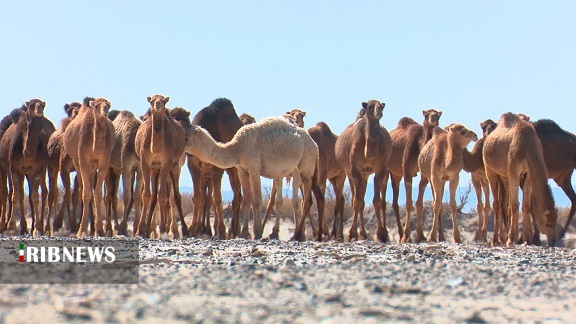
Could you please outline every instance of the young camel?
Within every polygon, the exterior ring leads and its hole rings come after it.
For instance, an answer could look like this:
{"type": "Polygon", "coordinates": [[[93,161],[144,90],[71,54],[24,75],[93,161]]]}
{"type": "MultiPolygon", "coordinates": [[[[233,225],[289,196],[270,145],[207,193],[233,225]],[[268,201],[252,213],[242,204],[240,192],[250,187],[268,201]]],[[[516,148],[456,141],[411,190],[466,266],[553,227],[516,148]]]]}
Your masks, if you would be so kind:
{"type": "Polygon", "coordinates": [[[134,199],[134,192],[138,193],[142,193],[142,186],[140,164],[140,159],[136,153],[135,144],[136,135],[141,123],[132,112],[124,110],[110,112],[109,116],[115,129],[115,143],[110,162],[110,168],[107,183],[106,199],[108,207],[114,215],[115,228],[118,235],[128,235],[127,226],[128,218],[133,205],[135,205],[135,219],[132,231],[136,232],[138,225],[138,220],[141,210],[140,199],[134,199]],[[123,200],[124,208],[122,221],[118,225],[117,209],[118,191],[120,178],[122,179],[123,187],[123,200]],[[112,116],[113,112],[117,112],[116,117],[112,116]],[[135,191],[133,185],[136,182],[136,189],[135,191]]]}
{"type": "Polygon", "coordinates": [[[72,120],[76,117],[81,106],[80,102],[73,102],[63,106],[67,117],[62,120],[58,128],[53,132],[48,141],[47,150],[47,164],[49,169],[51,168],[55,174],[49,178],[49,187],[50,189],[48,199],[48,218],[53,213],[55,213],[59,194],[59,189],[57,185],[57,174],[59,171],[64,187],[64,195],[62,204],[57,214],[54,218],[53,230],[56,231],[62,227],[64,212],[66,209],[68,213],[68,229],[75,233],[77,224],[75,214],[71,213],[70,208],[70,199],[71,195],[70,180],[70,174],[72,166],[71,160],[63,164],[67,166],[67,170],[61,170],[60,160],[62,155],[69,160],[69,157],[63,152],[63,141],[64,131],[72,120]]]}
{"type": "MultiPolygon", "coordinates": [[[[161,219],[166,219],[166,208],[169,196],[168,184],[172,183],[176,205],[180,216],[182,236],[188,238],[189,232],[182,213],[181,198],[175,177],[180,167],[179,162],[184,150],[184,130],[166,111],[166,104],[170,99],[161,95],[156,95],[146,98],[151,105],[151,116],[139,127],[135,141],[136,152],[140,160],[144,187],[142,197],[142,212],[140,218],[137,235],[147,238],[152,230],[151,226],[153,214],[157,202],[159,203],[161,219]]],[[[176,238],[178,234],[174,232],[173,234],[176,238]]]]}
{"type": "Polygon", "coordinates": [[[41,181],[45,180],[46,160],[46,146],[43,142],[43,117],[36,115],[30,110],[25,112],[20,109],[15,109],[10,113],[13,123],[5,132],[0,143],[0,159],[3,169],[7,171],[9,181],[11,185],[11,208],[10,217],[14,217],[17,205],[20,213],[20,236],[28,233],[24,207],[24,178],[28,180],[30,210],[31,210],[33,235],[39,235],[45,232],[39,208],[39,196],[38,191],[41,181]]]}
{"type": "Polygon", "coordinates": [[[361,118],[346,128],[336,142],[335,147],[335,156],[346,172],[352,189],[354,214],[352,226],[349,232],[350,240],[359,238],[357,228],[358,217],[360,222],[360,239],[367,239],[363,216],[364,210],[364,199],[368,176],[375,172],[374,183],[374,194],[373,203],[377,220],[376,240],[384,242],[389,240],[384,218],[386,209],[385,196],[388,174],[387,164],[392,152],[392,141],[388,132],[379,122],[383,115],[384,104],[376,100],[361,103],[365,111],[361,118]],[[382,193],[384,198],[380,198],[382,193]]]}
{"type": "MultiPolygon", "coordinates": [[[[506,244],[510,246],[516,243],[518,239],[519,202],[518,195],[521,181],[524,177],[522,210],[523,214],[523,232],[522,236],[531,245],[533,236],[530,215],[532,211],[537,227],[547,236],[549,246],[554,246],[556,239],[557,212],[551,190],[547,181],[546,168],[542,145],[532,124],[515,114],[509,112],[502,115],[495,129],[485,140],[483,151],[483,159],[487,177],[493,193],[494,229],[495,233],[501,232],[501,205],[500,200],[502,188],[506,188],[508,203],[510,222],[506,244]],[[505,185],[499,185],[500,181],[505,185]]],[[[502,239],[499,235],[494,235],[492,245],[500,244],[502,239]]]]}
{"type": "MultiPolygon", "coordinates": [[[[390,172],[391,182],[393,193],[393,208],[399,229],[401,228],[400,219],[399,207],[398,203],[400,182],[403,177],[406,193],[406,203],[405,207],[406,217],[404,231],[399,232],[401,242],[411,242],[411,233],[410,220],[413,206],[412,195],[412,179],[418,174],[418,157],[423,147],[432,137],[433,131],[439,124],[439,120],[442,115],[442,111],[438,111],[434,109],[422,110],[424,118],[423,126],[412,119],[407,117],[401,118],[396,128],[389,133],[393,144],[391,157],[387,166],[390,172]]],[[[425,239],[423,232],[421,213],[417,213],[417,235],[416,242],[419,243],[425,239]]],[[[425,185],[421,182],[418,195],[418,202],[422,201],[425,185]]]]}
{"type": "MultiPolygon", "coordinates": [[[[261,122],[241,127],[231,141],[223,144],[215,141],[205,129],[195,126],[187,131],[186,153],[196,156],[202,161],[220,168],[227,168],[236,167],[242,184],[244,224],[242,230],[242,236],[248,237],[248,221],[251,200],[254,217],[254,239],[262,238],[262,226],[260,217],[262,198],[260,176],[275,179],[278,193],[282,192],[282,183],[281,179],[296,172],[301,180],[304,188],[304,202],[309,200],[314,173],[316,169],[319,149],[308,133],[303,129],[292,125],[283,118],[267,118],[261,122]]],[[[278,216],[270,238],[277,238],[279,231],[279,218],[278,216]]],[[[276,209],[281,210],[282,198],[277,196],[276,209]]],[[[302,215],[305,215],[306,208],[303,203],[302,215]]]]}
{"type": "Polygon", "coordinates": [[[451,124],[444,129],[436,128],[431,139],[423,148],[418,159],[418,164],[422,177],[430,181],[432,187],[434,199],[433,205],[434,209],[434,218],[430,238],[433,242],[437,240],[437,232],[439,232],[439,241],[445,241],[444,232],[441,225],[441,218],[443,207],[442,201],[443,197],[445,183],[449,180],[450,200],[450,212],[452,217],[453,227],[453,238],[456,243],[461,243],[461,239],[456,216],[456,191],[458,187],[459,178],[459,174],[463,167],[463,152],[471,141],[477,141],[478,139],[475,133],[460,124],[451,124]]]}
{"type": "Polygon", "coordinates": [[[475,190],[477,202],[478,224],[478,228],[474,240],[487,242],[487,224],[490,211],[490,190],[483,163],[482,152],[485,139],[496,127],[496,123],[491,119],[488,119],[480,124],[483,132],[483,137],[478,140],[471,151],[464,150],[463,159],[463,169],[467,172],[471,173],[471,178],[472,184],[475,190]],[[484,194],[484,199],[482,198],[482,194],[484,194]]]}
{"type": "Polygon", "coordinates": [[[106,233],[103,226],[104,210],[104,203],[102,189],[109,167],[111,154],[114,146],[114,127],[107,116],[111,103],[106,98],[98,98],[93,101],[86,97],[76,117],[70,123],[64,133],[63,141],[65,153],[70,156],[75,168],[80,173],[82,188],[82,216],[77,235],[80,239],[87,236],[88,220],[90,216],[90,203],[93,198],[95,206],[94,217],[95,235],[112,237],[112,225],[110,219],[107,218],[106,233]]]}

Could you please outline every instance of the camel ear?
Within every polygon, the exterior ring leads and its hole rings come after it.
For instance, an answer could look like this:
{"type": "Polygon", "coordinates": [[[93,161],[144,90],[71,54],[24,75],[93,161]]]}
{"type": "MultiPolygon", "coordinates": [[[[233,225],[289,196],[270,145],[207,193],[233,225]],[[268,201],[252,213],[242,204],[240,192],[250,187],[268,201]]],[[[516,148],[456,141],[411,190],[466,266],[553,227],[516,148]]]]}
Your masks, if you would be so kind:
{"type": "Polygon", "coordinates": [[[44,101],[42,102],[44,107],[46,107],[46,102],[44,101]]]}
{"type": "Polygon", "coordinates": [[[190,110],[189,112],[188,110],[187,115],[190,116],[191,114],[190,110]]]}
{"type": "Polygon", "coordinates": [[[290,114],[290,111],[288,111],[284,114],[290,114]]]}
{"type": "Polygon", "coordinates": [[[426,110],[422,110],[422,113],[425,118],[427,115],[427,111],[426,110]]]}
{"type": "Polygon", "coordinates": [[[147,101],[150,103],[152,103],[152,99],[149,95],[147,98],[147,101]]]}
{"type": "Polygon", "coordinates": [[[439,118],[441,115],[442,117],[442,111],[438,111],[439,118]]]}
{"type": "Polygon", "coordinates": [[[165,97],[165,103],[169,102],[170,98],[171,97],[165,97]]]}
{"type": "Polygon", "coordinates": [[[24,109],[22,110],[25,110],[29,109],[29,101],[27,101],[23,104],[22,108],[26,108],[24,109]]]}
{"type": "Polygon", "coordinates": [[[367,109],[368,106],[366,102],[362,102],[362,107],[365,109],[367,109]]]}
{"type": "Polygon", "coordinates": [[[446,130],[447,130],[451,133],[457,132],[456,131],[457,126],[455,125],[450,125],[448,126],[447,126],[446,130]]]}
{"type": "Polygon", "coordinates": [[[303,116],[305,117],[306,116],[306,112],[303,112],[303,116]]]}

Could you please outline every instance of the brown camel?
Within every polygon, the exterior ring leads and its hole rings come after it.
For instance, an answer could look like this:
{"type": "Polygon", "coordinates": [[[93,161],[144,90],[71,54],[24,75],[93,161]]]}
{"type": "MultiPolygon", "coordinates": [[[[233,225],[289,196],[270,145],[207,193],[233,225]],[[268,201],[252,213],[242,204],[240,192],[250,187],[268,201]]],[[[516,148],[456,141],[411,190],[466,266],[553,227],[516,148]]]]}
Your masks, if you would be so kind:
{"type": "Polygon", "coordinates": [[[256,123],[256,121],[255,117],[249,114],[245,113],[243,113],[243,114],[239,116],[239,118],[244,126],[245,125],[256,123]]]}
{"type": "Polygon", "coordinates": [[[107,116],[111,103],[106,98],[98,98],[93,101],[86,97],[77,115],[69,124],[64,133],[63,142],[65,151],[71,158],[75,168],[80,174],[82,186],[82,201],[83,205],[82,216],[77,235],[81,238],[87,236],[88,221],[90,213],[90,201],[94,199],[95,209],[94,214],[95,236],[112,236],[112,228],[111,219],[107,218],[106,233],[103,226],[104,206],[102,189],[109,167],[111,154],[114,147],[114,126],[107,116]]]}
{"type": "MultiPolygon", "coordinates": [[[[188,237],[189,233],[182,213],[181,198],[175,176],[178,172],[179,163],[184,147],[184,130],[166,111],[166,104],[170,99],[161,95],[155,95],[146,99],[151,105],[151,116],[139,127],[135,141],[136,152],[140,160],[144,186],[142,198],[142,210],[137,235],[149,238],[151,230],[156,230],[150,227],[155,206],[158,201],[160,208],[160,219],[166,219],[166,208],[162,208],[167,204],[169,196],[167,186],[171,181],[174,192],[174,196],[180,217],[182,236],[188,237]]],[[[174,231],[173,235],[177,235],[174,231]]]]}
{"type": "Polygon", "coordinates": [[[554,246],[556,239],[557,212],[551,190],[547,181],[546,166],[543,154],[543,148],[535,129],[531,123],[512,113],[505,113],[501,117],[495,129],[485,140],[483,151],[483,159],[487,177],[493,193],[494,227],[495,234],[492,243],[495,245],[501,243],[502,238],[496,234],[500,232],[501,220],[500,187],[497,182],[503,182],[507,192],[510,222],[506,244],[509,246],[517,242],[518,236],[519,201],[518,196],[521,181],[524,177],[522,212],[523,210],[523,236],[530,245],[533,237],[530,215],[532,211],[537,227],[546,235],[550,246],[554,246]]]}
{"type": "Polygon", "coordinates": [[[464,150],[463,159],[463,169],[467,172],[471,173],[471,178],[472,184],[475,190],[477,202],[478,226],[474,241],[487,241],[487,224],[490,211],[490,190],[483,163],[482,152],[485,139],[496,127],[496,123],[492,119],[488,119],[480,124],[483,132],[483,138],[478,139],[471,152],[464,150]],[[484,194],[484,199],[482,198],[482,194],[484,194]]]}
{"type": "MultiPolygon", "coordinates": [[[[438,111],[434,109],[422,110],[424,118],[423,126],[412,119],[407,117],[400,119],[396,128],[389,133],[393,144],[391,157],[387,166],[390,172],[393,195],[393,208],[399,229],[401,228],[399,206],[398,202],[400,182],[403,177],[406,193],[406,218],[404,230],[399,232],[401,242],[411,242],[411,236],[410,220],[413,206],[412,195],[412,180],[418,172],[418,156],[424,146],[432,137],[433,131],[439,124],[439,120],[442,115],[442,111],[438,111]]],[[[417,237],[416,242],[421,242],[425,238],[423,233],[421,213],[417,213],[417,237]]],[[[421,181],[419,188],[420,189],[418,197],[422,197],[425,186],[421,181]]]]}
{"type": "Polygon", "coordinates": [[[59,194],[59,189],[57,183],[57,174],[60,172],[64,187],[64,193],[63,202],[57,215],[55,215],[53,228],[54,232],[62,227],[64,211],[68,210],[69,231],[76,231],[76,219],[70,211],[70,200],[71,192],[69,175],[72,170],[60,170],[60,159],[63,154],[67,160],[64,164],[68,166],[68,168],[72,168],[72,163],[69,157],[63,151],[63,141],[64,131],[72,120],[77,115],[81,105],[78,101],[63,105],[67,116],[61,122],[58,128],[53,132],[48,141],[47,150],[47,162],[48,170],[54,172],[49,178],[48,214],[49,216],[56,212],[56,208],[59,194]]]}
{"type": "MultiPolygon", "coordinates": [[[[203,169],[200,159],[188,154],[188,167],[193,181],[194,189],[194,218],[190,226],[190,232],[194,235],[198,234],[200,223],[200,219],[206,203],[206,191],[202,190],[203,182],[207,177],[212,179],[213,195],[213,201],[216,211],[214,227],[216,228],[214,235],[220,238],[226,238],[226,227],[223,220],[221,185],[224,170],[217,167],[211,168],[213,175],[204,175],[202,171],[203,169]]],[[[223,143],[229,142],[243,125],[238,116],[231,101],[225,98],[217,98],[209,106],[204,108],[198,112],[192,121],[192,125],[199,126],[208,131],[211,136],[218,142],[223,143]]],[[[239,179],[238,172],[235,168],[228,168],[226,171],[229,177],[234,196],[232,203],[233,217],[229,237],[237,237],[240,233],[240,207],[242,199],[241,190],[241,184],[239,179]]],[[[204,168],[206,172],[210,168],[204,168]]]]}
{"type": "Polygon", "coordinates": [[[11,114],[13,123],[5,132],[0,143],[0,167],[6,171],[11,184],[11,218],[16,214],[16,206],[19,206],[20,224],[20,235],[28,233],[24,207],[24,178],[28,180],[30,211],[31,209],[33,234],[38,235],[45,232],[39,207],[39,198],[38,189],[45,176],[46,164],[46,145],[43,141],[43,120],[42,113],[37,114],[44,109],[45,103],[39,101],[33,105],[38,107],[24,111],[15,108],[11,114]]]}
{"type": "Polygon", "coordinates": [[[132,112],[124,110],[120,111],[110,111],[109,115],[115,130],[115,143],[110,162],[110,167],[107,179],[106,189],[106,197],[107,207],[114,216],[115,229],[118,235],[128,235],[127,226],[128,218],[133,205],[135,206],[135,219],[133,227],[133,232],[137,232],[139,216],[141,213],[141,199],[134,199],[134,193],[138,194],[142,192],[142,186],[140,164],[140,159],[136,153],[135,144],[136,135],[141,123],[132,112]],[[118,191],[120,178],[122,179],[123,187],[123,200],[124,208],[122,221],[118,225],[117,209],[118,191]],[[134,182],[137,186],[134,190],[134,182]]]}
{"type": "Polygon", "coordinates": [[[379,122],[382,117],[385,104],[375,100],[361,103],[365,111],[361,118],[346,128],[336,142],[335,147],[335,155],[337,160],[343,167],[349,179],[353,195],[353,202],[354,214],[352,226],[349,232],[350,239],[358,239],[357,224],[358,217],[360,222],[360,237],[365,240],[367,236],[364,225],[363,214],[365,205],[364,200],[368,176],[375,172],[374,183],[374,194],[373,203],[376,214],[377,221],[376,240],[384,242],[389,240],[384,218],[386,207],[385,196],[388,174],[387,165],[392,152],[392,141],[388,132],[379,122]],[[384,198],[380,198],[382,193],[384,198]]]}
{"type": "Polygon", "coordinates": [[[463,153],[469,143],[478,140],[477,135],[473,132],[460,124],[451,124],[444,129],[436,128],[431,139],[423,148],[418,159],[418,165],[421,173],[421,177],[430,181],[432,187],[434,199],[434,219],[430,236],[431,241],[436,241],[438,231],[440,242],[445,240],[440,218],[442,214],[443,206],[442,200],[446,181],[449,181],[450,199],[449,206],[453,224],[453,237],[456,244],[461,242],[460,234],[456,217],[456,191],[458,187],[459,175],[463,167],[463,153]]]}

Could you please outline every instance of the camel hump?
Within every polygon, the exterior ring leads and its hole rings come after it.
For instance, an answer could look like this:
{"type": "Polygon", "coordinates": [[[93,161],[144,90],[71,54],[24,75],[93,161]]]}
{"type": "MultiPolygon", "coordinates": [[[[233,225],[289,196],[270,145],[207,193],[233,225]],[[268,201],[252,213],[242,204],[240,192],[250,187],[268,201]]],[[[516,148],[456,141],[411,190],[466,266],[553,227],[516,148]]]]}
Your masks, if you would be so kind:
{"type": "Polygon", "coordinates": [[[549,119],[542,119],[537,121],[533,124],[536,130],[539,135],[543,134],[554,133],[563,133],[564,131],[558,124],[553,121],[549,119]]]}
{"type": "Polygon", "coordinates": [[[332,134],[332,132],[328,124],[324,122],[318,122],[316,125],[317,128],[323,133],[328,134],[332,134]]]}
{"type": "Polygon", "coordinates": [[[225,98],[216,98],[210,105],[210,106],[218,108],[222,108],[227,106],[229,107],[233,107],[233,105],[231,101],[229,99],[225,98]]]}
{"type": "Polygon", "coordinates": [[[404,117],[400,119],[398,123],[398,127],[402,128],[406,128],[411,125],[418,124],[416,121],[411,118],[407,117],[404,117]]]}

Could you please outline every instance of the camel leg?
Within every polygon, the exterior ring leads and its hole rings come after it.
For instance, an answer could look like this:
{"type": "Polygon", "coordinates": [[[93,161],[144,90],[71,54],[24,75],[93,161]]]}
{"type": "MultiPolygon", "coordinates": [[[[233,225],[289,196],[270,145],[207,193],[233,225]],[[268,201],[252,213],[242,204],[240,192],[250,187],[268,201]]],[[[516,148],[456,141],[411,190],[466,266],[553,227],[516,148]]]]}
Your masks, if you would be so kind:
{"type": "Polygon", "coordinates": [[[48,189],[46,185],[46,182],[45,171],[41,177],[40,183],[42,191],[41,196],[41,204],[39,209],[38,210],[40,217],[42,220],[45,225],[42,229],[46,235],[50,236],[51,234],[51,227],[49,223],[50,219],[50,215],[47,215],[46,222],[44,223],[44,218],[46,214],[46,209],[48,193],[48,189]],[[48,234],[47,232],[48,229],[48,234]]]}
{"type": "Polygon", "coordinates": [[[424,202],[424,193],[429,181],[426,177],[421,176],[419,184],[419,188],[418,195],[416,203],[416,214],[417,218],[416,225],[417,226],[416,233],[416,238],[415,243],[419,243],[425,241],[426,237],[424,236],[423,227],[423,222],[422,218],[424,202]]]}
{"type": "Polygon", "coordinates": [[[205,201],[205,193],[202,189],[202,183],[204,178],[201,165],[199,161],[196,157],[187,154],[187,162],[190,174],[191,174],[194,189],[193,196],[193,215],[192,220],[189,227],[189,231],[191,235],[195,237],[199,235],[200,215],[202,209],[205,201]]]}
{"type": "Polygon", "coordinates": [[[430,234],[430,241],[443,241],[443,235],[436,236],[438,232],[443,234],[443,230],[441,228],[439,223],[443,208],[442,202],[443,196],[444,182],[442,179],[432,175],[431,179],[431,183],[432,189],[434,193],[433,207],[434,211],[434,215],[432,227],[430,234]]]}
{"type": "MultiPolygon", "coordinates": [[[[393,199],[392,200],[392,208],[395,215],[396,216],[400,217],[399,200],[399,187],[401,179],[402,178],[390,173],[390,178],[392,190],[393,199]]],[[[406,222],[404,229],[404,233],[400,233],[401,237],[400,242],[402,243],[411,241],[409,239],[410,235],[406,236],[406,231],[410,231],[410,221],[407,217],[406,222]],[[405,238],[408,237],[408,239],[405,238]]]]}
{"type": "Polygon", "coordinates": [[[174,172],[170,174],[172,180],[174,195],[175,203],[179,214],[181,225],[182,237],[185,238],[190,237],[190,233],[188,229],[188,227],[185,221],[182,209],[182,205],[181,196],[179,190],[179,182],[174,175],[175,170],[174,172]]]}
{"type": "Polygon", "coordinates": [[[144,238],[149,238],[150,226],[148,222],[147,224],[148,213],[154,212],[150,205],[151,201],[151,170],[148,165],[143,164],[141,168],[142,170],[143,187],[142,194],[142,209],[139,222],[138,223],[138,230],[135,234],[135,236],[140,236],[144,238]]]}
{"type": "Polygon", "coordinates": [[[461,237],[458,225],[456,205],[456,192],[458,188],[459,180],[459,176],[457,175],[450,179],[449,183],[450,199],[449,205],[453,226],[453,238],[455,243],[461,243],[461,237]]]}
{"type": "Polygon", "coordinates": [[[80,160],[80,164],[77,169],[80,174],[82,185],[82,215],[77,234],[77,238],[85,238],[88,234],[88,224],[90,215],[89,211],[90,201],[92,197],[93,180],[92,173],[87,166],[85,166],[81,158],[80,160]]]}
{"type": "MultiPolygon", "coordinates": [[[[51,235],[52,233],[50,222],[52,214],[54,213],[54,218],[56,218],[56,212],[59,193],[59,190],[57,182],[58,174],[58,169],[53,167],[49,167],[48,170],[49,187],[48,196],[48,208],[47,219],[45,227],[45,231],[47,235],[51,235]]],[[[62,222],[61,220],[60,226],[62,226],[62,222]]]]}
{"type": "Polygon", "coordinates": [[[7,176],[6,172],[4,168],[0,168],[0,234],[2,234],[7,226],[7,202],[9,198],[8,194],[7,181],[7,176]]]}
{"type": "Polygon", "coordinates": [[[533,244],[533,236],[531,216],[531,201],[533,192],[531,179],[528,177],[524,183],[522,191],[523,191],[522,207],[523,221],[523,232],[522,236],[524,241],[528,244],[533,244]]]}
{"type": "MultiPolygon", "coordinates": [[[[405,206],[406,218],[405,223],[404,234],[401,238],[401,242],[406,243],[411,242],[411,234],[410,223],[411,215],[413,207],[412,190],[413,182],[412,183],[413,178],[412,175],[407,172],[405,172],[403,177],[404,181],[406,196],[406,202],[405,206]]],[[[395,215],[399,215],[396,212],[395,210],[395,215]]]]}
{"type": "Polygon", "coordinates": [[[269,239],[279,239],[279,230],[281,214],[283,202],[282,193],[282,178],[277,178],[273,180],[273,187],[272,192],[276,195],[275,199],[272,198],[273,196],[270,197],[270,201],[274,200],[275,202],[276,217],[274,226],[272,232],[269,237],[269,239]]]}
{"type": "MultiPolygon", "coordinates": [[[[122,235],[127,236],[128,234],[127,224],[130,211],[134,202],[134,194],[133,189],[134,177],[135,173],[131,170],[130,166],[122,166],[121,173],[122,182],[123,188],[123,203],[124,207],[122,220],[118,226],[116,227],[118,235],[122,235]]],[[[134,226],[136,227],[136,223],[134,226]]]]}
{"type": "Polygon", "coordinates": [[[254,235],[254,239],[262,239],[262,225],[260,216],[261,212],[262,195],[261,190],[261,181],[260,174],[249,174],[250,184],[252,191],[253,220],[254,222],[253,227],[254,235]]]}
{"type": "Polygon", "coordinates": [[[32,232],[33,236],[40,236],[44,235],[44,221],[38,210],[38,206],[39,200],[38,193],[39,185],[38,181],[33,180],[31,175],[27,175],[26,178],[27,179],[29,192],[28,193],[28,199],[32,221],[32,232]]]}
{"type": "Polygon", "coordinates": [[[478,227],[475,236],[474,241],[479,242],[477,241],[482,241],[482,233],[486,230],[484,226],[484,219],[487,218],[487,214],[484,213],[484,205],[482,199],[482,185],[480,179],[473,174],[472,174],[471,179],[475,192],[477,201],[478,227]]]}
{"type": "Polygon", "coordinates": [[[115,224],[114,228],[118,229],[118,224],[116,211],[117,205],[117,186],[114,185],[119,184],[119,177],[115,174],[114,170],[110,168],[104,182],[105,182],[105,198],[106,220],[106,231],[108,236],[108,231],[112,232],[112,224],[111,219],[113,214],[115,220],[115,224]]]}
{"type": "Polygon", "coordinates": [[[498,176],[493,172],[487,169],[486,170],[486,175],[493,193],[493,201],[492,205],[494,216],[494,232],[492,242],[492,246],[497,246],[501,243],[500,238],[499,231],[501,230],[500,225],[501,209],[500,195],[501,195],[498,176]]]}
{"type": "Polygon", "coordinates": [[[344,199],[343,194],[345,178],[345,175],[341,176],[340,175],[331,179],[330,179],[335,195],[334,221],[333,225],[333,229],[331,235],[333,239],[339,240],[343,240],[344,237],[341,222],[343,223],[343,211],[345,202],[344,199]]]}
{"type": "Polygon", "coordinates": [[[349,238],[351,242],[353,238],[354,239],[366,239],[366,237],[359,237],[357,231],[357,219],[363,217],[363,211],[365,206],[364,199],[367,181],[366,179],[362,178],[360,174],[353,174],[354,190],[353,201],[354,215],[351,228],[349,232],[349,238]]]}
{"type": "Polygon", "coordinates": [[[222,202],[222,192],[221,187],[224,170],[212,166],[212,196],[206,195],[206,201],[213,198],[213,202],[215,210],[215,226],[217,230],[215,234],[218,238],[222,239],[226,239],[226,227],[224,222],[222,202]]]}
{"type": "Polygon", "coordinates": [[[243,192],[242,215],[243,213],[243,226],[239,237],[247,239],[250,237],[249,230],[249,216],[251,205],[252,196],[252,192],[250,184],[250,180],[248,172],[239,169],[238,172],[239,178],[243,192]]]}
{"type": "MultiPolygon", "coordinates": [[[[291,204],[292,204],[294,223],[296,227],[299,222],[300,217],[306,217],[307,215],[301,213],[300,199],[299,194],[299,189],[302,181],[297,171],[292,174],[292,199],[291,204]]],[[[306,226],[304,225],[301,229],[301,234],[303,238],[305,238],[306,226]]],[[[302,200],[303,205],[307,201],[302,200]]],[[[276,211],[278,215],[281,213],[276,211]]],[[[283,195],[280,193],[280,198],[283,195]]],[[[279,180],[282,181],[282,179],[279,180]]]]}
{"type": "Polygon", "coordinates": [[[565,225],[562,230],[562,231],[558,237],[559,239],[563,238],[576,212],[576,193],[573,188],[571,183],[571,179],[573,170],[569,170],[571,171],[563,177],[555,179],[557,183],[563,190],[571,202],[571,206],[569,214],[565,225]]]}
{"type": "Polygon", "coordinates": [[[490,212],[491,208],[490,203],[490,188],[488,182],[486,178],[482,179],[482,187],[484,194],[484,215],[482,228],[481,239],[483,242],[487,242],[487,237],[488,219],[490,212]]]}
{"type": "Polygon", "coordinates": [[[102,236],[112,237],[113,233],[112,228],[111,214],[106,215],[104,211],[103,184],[106,179],[107,174],[109,169],[109,162],[107,161],[99,163],[96,175],[96,182],[93,195],[94,199],[94,207],[95,215],[94,219],[95,227],[97,235],[102,236]],[[104,229],[103,220],[105,214],[106,221],[106,232],[104,229]]]}
{"type": "Polygon", "coordinates": [[[24,187],[23,183],[24,181],[23,176],[16,171],[12,171],[12,186],[13,190],[12,195],[12,202],[13,200],[12,207],[13,210],[11,215],[15,215],[15,206],[17,205],[20,212],[20,235],[28,234],[27,222],[24,207],[24,187]]]}
{"type": "MultiPolygon", "coordinates": [[[[264,229],[272,210],[276,205],[276,195],[277,191],[276,186],[276,179],[273,179],[273,183],[268,203],[267,202],[265,214],[262,226],[263,228],[264,229]]],[[[276,214],[278,211],[278,209],[276,209],[276,214]]],[[[282,181],[282,179],[279,180],[282,181]]],[[[281,195],[280,196],[282,199],[281,195]]]]}
{"type": "MultiPolygon", "coordinates": [[[[383,204],[382,199],[385,200],[385,196],[381,198],[381,192],[383,189],[384,182],[387,182],[388,174],[387,170],[385,168],[377,173],[374,178],[374,191],[373,204],[376,215],[377,223],[377,227],[375,235],[375,240],[379,242],[385,242],[389,241],[389,238],[385,221],[386,218],[385,209],[382,209],[383,204]]],[[[361,226],[364,227],[363,221],[361,217],[361,226]]],[[[400,228],[399,233],[403,230],[400,228]]],[[[362,231],[365,232],[363,228],[362,231]]]]}
{"type": "Polygon", "coordinates": [[[235,237],[239,235],[240,231],[240,211],[242,202],[241,185],[239,178],[237,168],[230,168],[225,171],[228,173],[230,185],[233,191],[234,197],[233,195],[232,205],[233,215],[229,233],[229,237],[235,237]]]}
{"type": "Polygon", "coordinates": [[[138,167],[138,170],[136,174],[135,195],[133,195],[134,206],[135,214],[134,212],[133,234],[137,232],[139,225],[141,215],[143,208],[142,201],[141,197],[144,189],[144,183],[143,181],[141,167],[138,167]]]}
{"type": "Polygon", "coordinates": [[[508,179],[509,185],[508,192],[510,215],[510,223],[508,235],[507,246],[511,246],[518,241],[518,232],[519,210],[519,198],[518,200],[519,188],[520,182],[518,176],[510,169],[508,173],[509,175],[508,179]]]}

